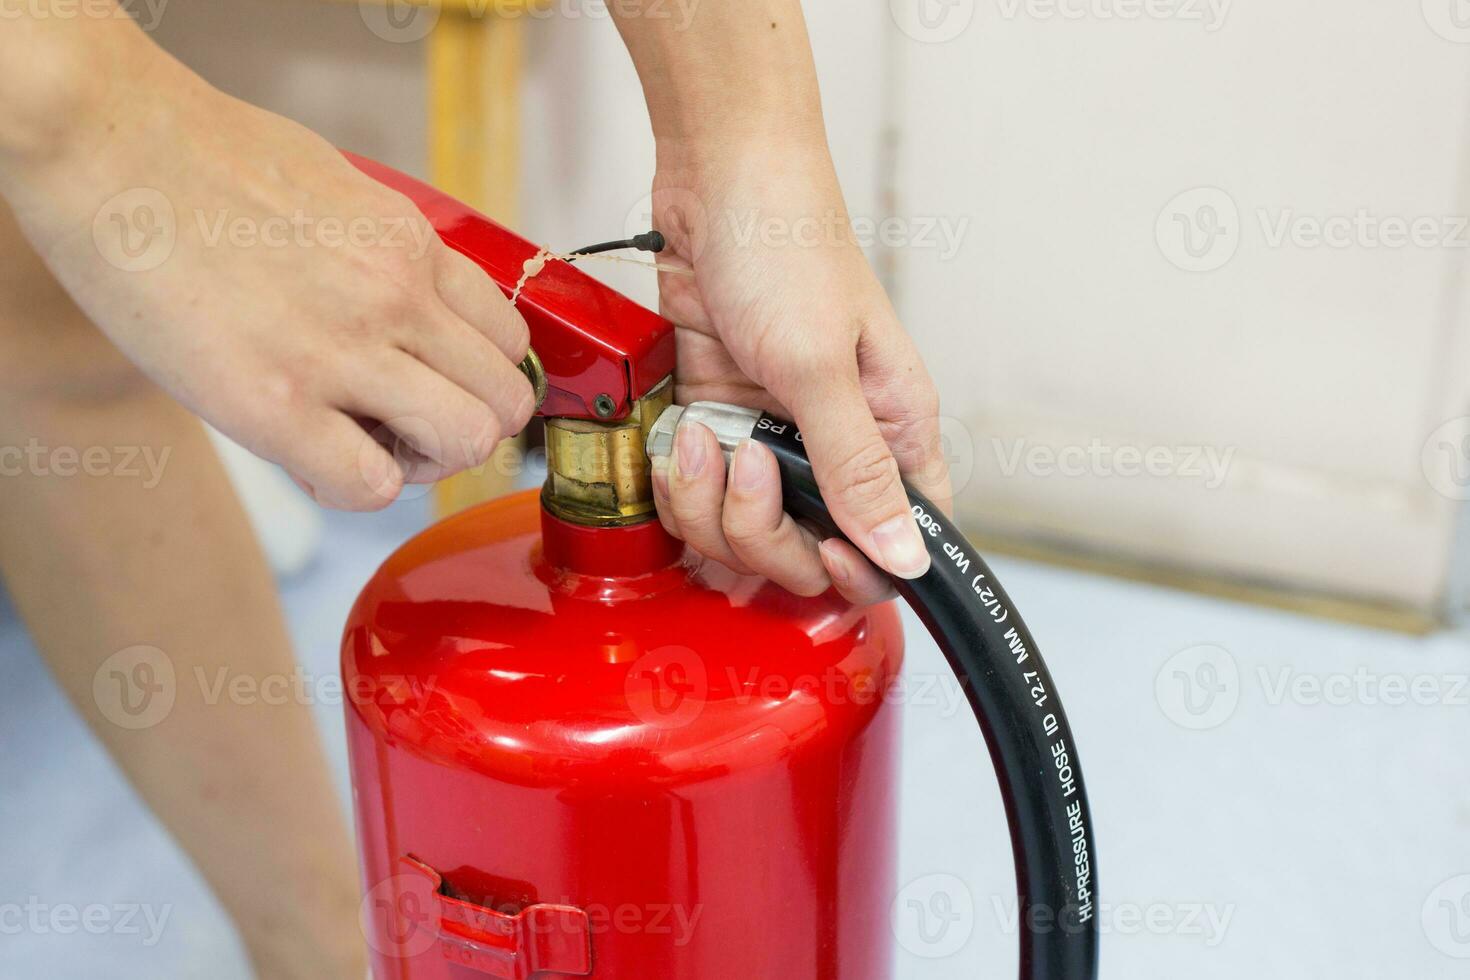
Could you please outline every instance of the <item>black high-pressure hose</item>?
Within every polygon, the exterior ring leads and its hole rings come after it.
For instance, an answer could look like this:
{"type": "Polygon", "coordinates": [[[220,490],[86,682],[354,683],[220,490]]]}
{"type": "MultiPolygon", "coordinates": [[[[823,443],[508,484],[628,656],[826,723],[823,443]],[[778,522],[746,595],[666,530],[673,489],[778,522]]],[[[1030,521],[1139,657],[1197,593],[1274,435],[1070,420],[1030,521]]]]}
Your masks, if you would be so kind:
{"type": "MultiPolygon", "coordinates": [[[[931,569],[917,580],[894,579],[895,588],[923,621],[961,683],[988,746],[999,781],[1011,835],[1020,904],[1020,980],[1096,980],[1100,937],[1096,916],[1096,856],[1090,810],[1072,733],[1051,676],[1029,631],[986,563],[948,518],[918,492],[904,488],[931,557],[931,569]]],[[[777,458],[786,510],[832,534],[841,534],[821,496],[797,426],[748,409],[713,403],[668,408],[649,431],[648,450],[651,456],[671,454],[676,426],[687,418],[710,426],[728,456],[745,437],[764,443],[777,458]]],[[[631,247],[658,253],[664,246],[663,236],[655,231],[625,241],[607,242],[578,250],[569,257],[631,247]]]]}
{"type": "MultiPolygon", "coordinates": [[[[895,587],[923,621],[962,684],[988,746],[1000,784],[1011,835],[1020,904],[1020,977],[1024,980],[1094,980],[1098,970],[1099,935],[1096,914],[1096,857],[1091,817],[1074,739],[1051,677],[1031,635],[991,570],[953,523],[920,494],[908,488],[912,510],[933,560],[929,571],[917,580],[894,579],[895,587]]],[[[819,492],[797,426],[748,409],[711,403],[669,408],[649,431],[649,455],[662,456],[672,451],[674,429],[684,420],[698,421],[712,428],[726,454],[747,437],[771,448],[779,464],[786,510],[835,534],[840,534],[819,492]]]]}

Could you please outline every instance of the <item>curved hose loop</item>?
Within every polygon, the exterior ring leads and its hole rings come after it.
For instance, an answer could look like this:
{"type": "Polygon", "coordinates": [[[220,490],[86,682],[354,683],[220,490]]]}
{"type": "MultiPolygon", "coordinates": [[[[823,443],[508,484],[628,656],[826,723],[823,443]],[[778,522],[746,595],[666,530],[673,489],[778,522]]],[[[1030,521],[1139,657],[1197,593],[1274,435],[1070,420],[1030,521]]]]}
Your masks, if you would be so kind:
{"type": "MultiPolygon", "coordinates": [[[[961,683],[989,748],[1004,800],[1012,843],[1020,904],[1020,977],[1024,980],[1095,980],[1098,972],[1099,936],[1096,914],[1096,854],[1091,815],[1072,733],[1051,677],[1032,636],[994,574],[956,527],[923,496],[908,488],[909,499],[932,559],[930,571],[917,580],[894,579],[896,588],[928,628],[961,683]]],[[[840,534],[821,497],[798,430],[793,424],[761,415],[750,436],[770,448],[778,459],[786,510],[835,534],[840,534]]]]}

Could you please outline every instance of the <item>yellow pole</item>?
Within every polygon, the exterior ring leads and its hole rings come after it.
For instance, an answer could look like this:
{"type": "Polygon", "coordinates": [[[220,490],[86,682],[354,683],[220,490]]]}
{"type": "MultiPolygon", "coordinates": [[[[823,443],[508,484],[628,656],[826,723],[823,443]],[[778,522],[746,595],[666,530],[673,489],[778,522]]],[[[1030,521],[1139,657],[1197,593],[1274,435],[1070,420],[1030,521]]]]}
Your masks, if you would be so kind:
{"type": "MultiPolygon", "coordinates": [[[[522,16],[495,16],[495,7],[485,17],[474,11],[446,7],[427,44],[430,139],[429,180],[437,187],[513,228],[517,222],[519,171],[519,80],[523,57],[524,34],[522,16]]],[[[503,443],[488,463],[440,482],[435,488],[435,512],[442,517],[509,491],[515,462],[521,451],[520,439],[503,443]]]]}

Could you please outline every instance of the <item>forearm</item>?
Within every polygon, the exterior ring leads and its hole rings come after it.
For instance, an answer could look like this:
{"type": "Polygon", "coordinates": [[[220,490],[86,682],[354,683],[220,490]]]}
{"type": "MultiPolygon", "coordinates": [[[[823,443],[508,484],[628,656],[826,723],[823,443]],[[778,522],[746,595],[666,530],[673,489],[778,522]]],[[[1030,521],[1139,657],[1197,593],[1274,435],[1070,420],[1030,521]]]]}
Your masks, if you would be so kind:
{"type": "Polygon", "coordinates": [[[117,106],[136,99],[141,88],[161,71],[183,69],[159,47],[111,0],[89,0],[80,16],[74,0],[28,0],[24,3],[0,4],[0,193],[8,194],[19,183],[32,181],[61,157],[74,158],[102,147],[115,133],[117,106]]]}
{"type": "Polygon", "coordinates": [[[799,0],[627,0],[609,6],[638,71],[659,150],[716,155],[725,147],[760,141],[825,148],[825,132],[810,44],[799,0]]]}

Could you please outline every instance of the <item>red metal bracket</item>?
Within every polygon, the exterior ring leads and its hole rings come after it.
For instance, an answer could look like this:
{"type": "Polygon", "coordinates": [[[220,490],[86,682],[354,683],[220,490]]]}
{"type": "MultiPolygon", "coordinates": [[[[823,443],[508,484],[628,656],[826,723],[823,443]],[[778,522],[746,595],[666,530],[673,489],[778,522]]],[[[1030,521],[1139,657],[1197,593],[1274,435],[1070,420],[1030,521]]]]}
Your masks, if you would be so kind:
{"type": "Polygon", "coordinates": [[[591,974],[591,931],[588,913],[571,905],[533,904],[512,915],[445,895],[441,874],[419,861],[407,856],[400,859],[407,870],[428,879],[437,907],[429,910],[439,949],[446,961],[503,980],[527,980],[537,974],[584,976],[591,974]]]}
{"type": "MultiPolygon", "coordinates": [[[[532,346],[540,357],[548,379],[548,395],[538,415],[606,420],[626,417],[635,402],[673,372],[675,360],[673,324],[567,263],[553,260],[523,286],[516,305],[528,323],[532,346]],[[610,397],[615,408],[611,414],[598,414],[595,407],[599,394],[610,397]]],[[[386,166],[351,153],[343,153],[350,162],[369,176],[409,197],[424,214],[445,243],[477,263],[510,297],[523,274],[525,263],[541,252],[535,245],[464,204],[422,182],[386,166]]]]}

